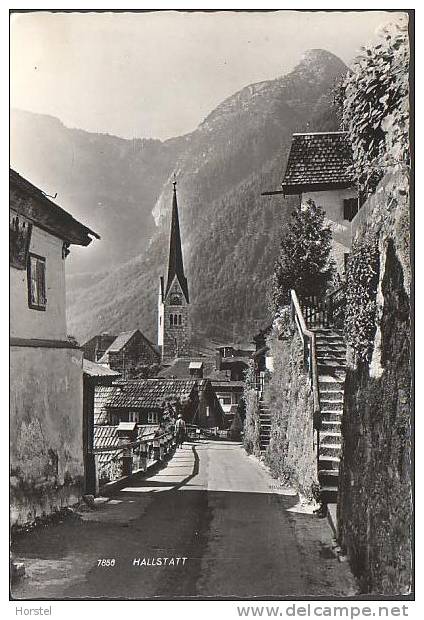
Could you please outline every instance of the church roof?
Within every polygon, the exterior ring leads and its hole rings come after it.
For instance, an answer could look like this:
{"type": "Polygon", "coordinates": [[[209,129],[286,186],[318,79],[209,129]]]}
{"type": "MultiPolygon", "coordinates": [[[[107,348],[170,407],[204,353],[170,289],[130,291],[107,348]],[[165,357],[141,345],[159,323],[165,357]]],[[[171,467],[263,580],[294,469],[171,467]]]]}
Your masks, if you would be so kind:
{"type": "Polygon", "coordinates": [[[180,231],[177,200],[176,189],[176,181],[174,181],[173,193],[172,210],[171,230],[170,239],[169,258],[167,282],[165,296],[166,297],[171,287],[173,281],[176,276],[181,286],[187,302],[189,302],[189,297],[187,280],[184,273],[183,258],[182,252],[180,231]]]}
{"type": "Polygon", "coordinates": [[[350,169],[352,162],[352,150],[346,132],[327,132],[323,133],[294,133],[285,174],[282,185],[285,194],[297,194],[309,189],[318,191],[327,189],[348,187],[352,185],[353,179],[350,169]]]}

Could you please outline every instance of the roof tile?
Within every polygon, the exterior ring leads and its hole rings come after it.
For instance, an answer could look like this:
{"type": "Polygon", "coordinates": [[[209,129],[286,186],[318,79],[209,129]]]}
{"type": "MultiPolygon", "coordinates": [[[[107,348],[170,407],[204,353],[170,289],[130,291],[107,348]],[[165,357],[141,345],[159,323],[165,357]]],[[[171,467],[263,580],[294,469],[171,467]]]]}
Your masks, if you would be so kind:
{"type": "Polygon", "coordinates": [[[293,134],[292,142],[285,174],[282,185],[285,190],[295,189],[301,186],[307,186],[330,185],[335,184],[348,186],[352,184],[353,178],[349,168],[352,163],[352,150],[346,132],[330,132],[328,133],[315,133],[293,134]]]}

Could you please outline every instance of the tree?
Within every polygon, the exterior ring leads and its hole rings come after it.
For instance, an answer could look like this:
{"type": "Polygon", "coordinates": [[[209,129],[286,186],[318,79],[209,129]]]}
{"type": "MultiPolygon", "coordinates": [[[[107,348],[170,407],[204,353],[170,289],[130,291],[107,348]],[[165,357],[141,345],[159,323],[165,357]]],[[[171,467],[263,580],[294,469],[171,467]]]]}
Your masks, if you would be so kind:
{"type": "Polygon", "coordinates": [[[334,260],[330,257],[332,234],[330,226],[326,225],[324,211],[311,200],[304,204],[300,205],[292,214],[287,228],[282,236],[280,253],[275,265],[274,277],[273,301],[275,310],[287,304],[290,289],[295,289],[298,295],[303,296],[316,295],[320,296],[324,293],[335,272],[334,260]]]}

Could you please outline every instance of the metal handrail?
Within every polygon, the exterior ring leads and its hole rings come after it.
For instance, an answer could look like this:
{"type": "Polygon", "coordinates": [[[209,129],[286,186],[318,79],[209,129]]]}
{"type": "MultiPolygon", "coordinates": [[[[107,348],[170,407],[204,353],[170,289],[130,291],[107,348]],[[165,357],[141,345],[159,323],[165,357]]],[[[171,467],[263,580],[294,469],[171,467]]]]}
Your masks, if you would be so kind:
{"type": "Polygon", "coordinates": [[[292,318],[295,322],[303,342],[304,350],[304,361],[305,367],[309,359],[308,367],[309,375],[311,380],[311,384],[313,395],[314,418],[319,419],[320,411],[319,388],[318,374],[316,356],[316,349],[315,334],[311,331],[307,329],[298,298],[295,290],[291,289],[290,293],[291,299],[291,306],[292,318]]]}

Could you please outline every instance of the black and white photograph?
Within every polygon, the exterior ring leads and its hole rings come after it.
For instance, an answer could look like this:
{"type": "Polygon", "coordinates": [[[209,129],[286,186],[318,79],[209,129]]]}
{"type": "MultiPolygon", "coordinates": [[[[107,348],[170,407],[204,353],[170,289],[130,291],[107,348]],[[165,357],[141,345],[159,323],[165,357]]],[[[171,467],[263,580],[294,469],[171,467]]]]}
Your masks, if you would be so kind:
{"type": "Polygon", "coordinates": [[[232,616],[311,616],[307,601],[329,601],[319,615],[332,615],[331,601],[391,601],[386,615],[407,616],[405,602],[414,601],[414,260],[414,9],[347,9],[152,9],[148,10],[10,9],[9,350],[10,529],[9,598],[13,615],[50,615],[55,601],[123,601],[140,601],[140,618],[147,601],[237,601],[232,616]],[[271,614],[265,601],[278,601],[271,614]]]}

